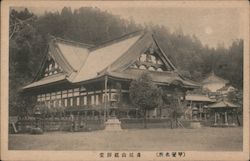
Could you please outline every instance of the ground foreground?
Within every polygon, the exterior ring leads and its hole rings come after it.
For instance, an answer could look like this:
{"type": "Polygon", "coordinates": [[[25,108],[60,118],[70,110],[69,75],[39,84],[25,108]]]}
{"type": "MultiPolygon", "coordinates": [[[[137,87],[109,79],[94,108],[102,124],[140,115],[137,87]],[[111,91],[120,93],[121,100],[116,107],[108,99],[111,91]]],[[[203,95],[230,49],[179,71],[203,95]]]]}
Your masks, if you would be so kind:
{"type": "Polygon", "coordinates": [[[242,151],[242,135],[243,131],[242,128],[202,128],[200,129],[133,129],[116,132],[103,131],[85,132],[78,132],[74,133],[68,132],[49,132],[42,135],[18,134],[13,134],[9,135],[9,149],[12,150],[167,150],[172,151],[176,150],[191,151],[242,151]]]}

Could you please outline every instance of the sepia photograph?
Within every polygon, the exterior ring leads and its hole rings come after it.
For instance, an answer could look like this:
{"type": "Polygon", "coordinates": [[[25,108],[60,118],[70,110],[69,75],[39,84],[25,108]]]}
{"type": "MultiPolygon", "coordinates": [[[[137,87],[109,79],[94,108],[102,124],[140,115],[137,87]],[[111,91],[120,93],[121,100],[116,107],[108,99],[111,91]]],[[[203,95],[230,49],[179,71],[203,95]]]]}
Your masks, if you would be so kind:
{"type": "Polygon", "coordinates": [[[76,158],[80,160],[89,160],[132,159],[165,160],[173,159],[182,160],[212,160],[218,158],[222,160],[248,160],[249,154],[249,35],[249,7],[247,1],[225,3],[220,3],[215,1],[205,2],[180,1],[175,3],[171,1],[76,1],[43,1],[26,3],[28,1],[4,1],[2,8],[2,27],[1,46],[5,49],[1,51],[1,112],[2,119],[1,138],[1,145],[3,160],[26,158],[26,152],[31,160],[50,160],[59,155],[62,160],[76,158]]]}

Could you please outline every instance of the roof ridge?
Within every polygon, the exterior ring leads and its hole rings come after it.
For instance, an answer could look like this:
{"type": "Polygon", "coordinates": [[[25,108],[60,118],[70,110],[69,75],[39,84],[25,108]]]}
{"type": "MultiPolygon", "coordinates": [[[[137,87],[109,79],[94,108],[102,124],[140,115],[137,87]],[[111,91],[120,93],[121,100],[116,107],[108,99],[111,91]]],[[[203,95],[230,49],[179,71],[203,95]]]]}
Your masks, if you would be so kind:
{"type": "Polygon", "coordinates": [[[90,52],[98,49],[101,48],[108,46],[114,43],[115,43],[131,38],[136,36],[140,34],[143,34],[144,31],[142,30],[138,30],[127,34],[125,34],[114,39],[112,39],[108,40],[96,45],[88,50],[90,50],[90,52]]]}
{"type": "Polygon", "coordinates": [[[49,38],[55,41],[65,43],[66,44],[80,47],[89,48],[93,47],[95,45],[91,44],[83,43],[71,40],[65,39],[58,37],[52,36],[54,35],[49,35],[49,38]]]}

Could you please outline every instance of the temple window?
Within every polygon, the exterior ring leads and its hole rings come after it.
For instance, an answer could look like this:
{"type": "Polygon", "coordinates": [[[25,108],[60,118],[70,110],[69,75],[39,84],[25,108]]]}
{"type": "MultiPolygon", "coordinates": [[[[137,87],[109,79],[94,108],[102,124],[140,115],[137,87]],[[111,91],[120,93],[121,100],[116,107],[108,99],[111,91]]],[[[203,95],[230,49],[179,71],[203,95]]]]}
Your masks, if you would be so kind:
{"type": "Polygon", "coordinates": [[[46,100],[50,100],[50,93],[47,93],[46,96],[46,100]]]}
{"type": "MultiPolygon", "coordinates": [[[[109,101],[109,94],[107,92],[106,96],[106,100],[109,101]]],[[[103,99],[102,97],[103,102],[105,102],[105,92],[103,95],[103,99]]]]}
{"type": "Polygon", "coordinates": [[[69,90],[68,91],[68,97],[72,97],[73,95],[73,90],[71,89],[69,90]]]}
{"type": "Polygon", "coordinates": [[[46,101],[45,104],[48,108],[52,107],[50,105],[50,101],[46,101]]]}
{"type": "Polygon", "coordinates": [[[62,104],[62,102],[60,98],[58,101],[58,106],[60,107],[62,104]]]}
{"type": "Polygon", "coordinates": [[[70,98],[70,106],[73,106],[73,98],[70,98]]]}
{"type": "Polygon", "coordinates": [[[79,106],[80,104],[80,98],[78,96],[76,99],[76,105],[79,106]]]}
{"type": "Polygon", "coordinates": [[[64,99],[64,106],[67,107],[68,105],[68,100],[66,99],[64,99]]]}
{"type": "Polygon", "coordinates": [[[51,100],[54,100],[56,97],[56,93],[54,92],[52,93],[51,94],[51,100]]]}
{"type": "Polygon", "coordinates": [[[91,95],[91,105],[94,105],[95,103],[95,95],[91,95]]]}
{"type": "Polygon", "coordinates": [[[87,105],[87,96],[83,96],[83,104],[86,105],[87,105]]]}
{"type": "Polygon", "coordinates": [[[62,98],[67,98],[67,90],[63,90],[65,91],[62,91],[62,98]]]}
{"type": "Polygon", "coordinates": [[[61,99],[61,91],[60,91],[56,93],[56,97],[57,99],[61,99]]]}
{"type": "Polygon", "coordinates": [[[56,106],[57,101],[55,100],[51,101],[53,102],[53,107],[57,107],[56,106]]]}
{"type": "Polygon", "coordinates": [[[72,95],[76,96],[79,96],[80,92],[79,94],[79,88],[75,88],[74,90],[74,94],[72,95]]]}
{"type": "Polygon", "coordinates": [[[41,95],[37,95],[37,101],[40,102],[41,100],[41,95]]]}
{"type": "Polygon", "coordinates": [[[45,101],[45,94],[42,94],[41,99],[43,101],[45,101]]]}
{"type": "Polygon", "coordinates": [[[96,105],[100,104],[99,103],[99,95],[96,95],[96,105]]]}

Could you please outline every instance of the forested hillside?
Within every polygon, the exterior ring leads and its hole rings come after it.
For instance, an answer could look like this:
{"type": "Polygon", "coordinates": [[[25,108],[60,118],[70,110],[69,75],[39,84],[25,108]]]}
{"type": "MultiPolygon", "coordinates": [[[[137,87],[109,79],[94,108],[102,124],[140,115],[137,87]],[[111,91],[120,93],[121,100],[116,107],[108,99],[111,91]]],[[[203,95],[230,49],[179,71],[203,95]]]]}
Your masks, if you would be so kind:
{"type": "Polygon", "coordinates": [[[71,8],[64,7],[61,12],[48,12],[41,16],[36,16],[27,9],[21,11],[11,10],[10,15],[10,69],[10,112],[16,111],[17,105],[22,107],[22,99],[19,94],[21,87],[31,81],[34,77],[40,66],[42,58],[44,57],[47,46],[47,35],[49,34],[66,39],[77,41],[90,44],[97,44],[137,30],[148,29],[152,30],[159,42],[161,47],[167,54],[183,75],[194,80],[198,81],[205,77],[212,69],[217,75],[229,80],[235,86],[241,89],[243,85],[243,40],[235,40],[229,48],[218,45],[218,48],[210,48],[203,45],[197,37],[183,34],[181,30],[172,33],[164,26],[153,25],[149,26],[142,26],[133,21],[124,20],[119,17],[103,11],[97,8],[84,7],[72,11],[71,8]]]}

